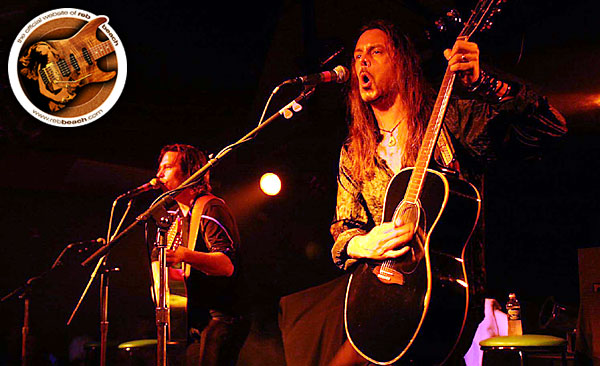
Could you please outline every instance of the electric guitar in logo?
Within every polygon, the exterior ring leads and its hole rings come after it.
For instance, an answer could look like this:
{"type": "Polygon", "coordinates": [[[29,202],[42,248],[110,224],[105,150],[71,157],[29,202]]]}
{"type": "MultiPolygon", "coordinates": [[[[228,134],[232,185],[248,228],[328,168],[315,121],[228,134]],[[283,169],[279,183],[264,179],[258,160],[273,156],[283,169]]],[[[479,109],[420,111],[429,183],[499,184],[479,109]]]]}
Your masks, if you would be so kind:
{"type": "Polygon", "coordinates": [[[105,17],[100,16],[91,20],[72,37],[64,40],[51,40],[38,42],[30,46],[25,56],[19,59],[22,66],[21,73],[30,79],[37,80],[40,94],[49,99],[49,106],[52,111],[57,111],[65,107],[77,94],[77,89],[87,84],[104,82],[113,79],[118,71],[104,71],[99,68],[97,62],[102,57],[114,52],[114,47],[110,40],[102,41],[97,39],[96,32],[99,26],[109,20],[105,17]]]}
{"type": "MultiPolygon", "coordinates": [[[[171,341],[181,340],[185,341],[187,338],[187,290],[184,278],[184,272],[183,267],[180,263],[176,268],[172,266],[168,268],[167,291],[166,295],[167,307],[169,308],[168,327],[168,340],[171,341]]],[[[181,218],[177,217],[173,222],[167,233],[166,239],[167,241],[167,249],[171,250],[175,250],[182,244],[181,231],[181,218]]],[[[151,264],[154,283],[154,290],[153,295],[155,302],[159,299],[158,294],[160,274],[160,266],[159,261],[155,260],[151,264]]]]}
{"type": "MultiPolygon", "coordinates": [[[[345,328],[350,343],[363,357],[378,365],[400,364],[412,362],[417,365],[442,365],[453,352],[465,326],[469,301],[469,287],[465,265],[465,249],[479,217],[481,205],[479,192],[472,184],[428,168],[442,125],[456,74],[447,69],[414,167],[404,169],[391,179],[387,189],[382,222],[401,222],[415,224],[416,232],[407,254],[396,259],[381,261],[365,260],[358,264],[349,280],[345,301],[345,328]]],[[[491,24],[489,20],[503,0],[480,0],[458,38],[466,40],[476,31],[491,24]]]]}

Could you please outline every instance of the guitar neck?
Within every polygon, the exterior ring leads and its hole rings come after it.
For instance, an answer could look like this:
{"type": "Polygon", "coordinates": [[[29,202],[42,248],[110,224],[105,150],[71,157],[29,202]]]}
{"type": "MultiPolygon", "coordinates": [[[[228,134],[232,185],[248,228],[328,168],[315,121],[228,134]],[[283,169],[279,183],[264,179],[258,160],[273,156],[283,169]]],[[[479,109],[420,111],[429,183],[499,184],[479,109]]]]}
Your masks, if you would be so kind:
{"type": "Polygon", "coordinates": [[[450,71],[447,66],[442,85],[437,97],[431,117],[426,131],[416,160],[415,167],[412,174],[404,197],[404,200],[410,203],[416,203],[421,193],[427,169],[439,135],[445,115],[456,76],[455,73],[450,71]]]}
{"type": "MultiPolygon", "coordinates": [[[[406,202],[416,204],[422,190],[426,172],[440,132],[447,108],[456,76],[447,66],[444,76],[441,87],[436,100],[431,118],[430,119],[417,158],[404,198],[406,202]]],[[[491,25],[490,17],[499,12],[498,5],[507,0],[480,0],[465,25],[457,39],[468,41],[473,34],[479,29],[488,29],[491,25]]]]}
{"type": "Polygon", "coordinates": [[[89,51],[92,56],[94,60],[96,60],[105,56],[113,52],[114,52],[114,47],[112,43],[108,40],[107,40],[95,46],[91,47],[89,51]]]}

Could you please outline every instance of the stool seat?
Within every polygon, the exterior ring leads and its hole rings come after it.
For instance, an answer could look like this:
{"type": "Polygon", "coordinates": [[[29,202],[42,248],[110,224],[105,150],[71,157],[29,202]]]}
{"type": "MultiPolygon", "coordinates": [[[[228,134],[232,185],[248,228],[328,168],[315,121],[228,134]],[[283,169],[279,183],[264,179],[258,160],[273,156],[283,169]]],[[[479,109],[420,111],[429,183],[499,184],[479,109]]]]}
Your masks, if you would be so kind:
{"type": "MultiPolygon", "coordinates": [[[[118,345],[119,353],[119,359],[116,364],[123,366],[156,365],[157,346],[158,344],[157,339],[138,339],[125,342],[118,345]]],[[[186,341],[167,341],[167,352],[168,364],[174,366],[185,365],[185,353],[186,341]]]]}
{"type": "MultiPolygon", "coordinates": [[[[98,349],[101,347],[101,343],[98,341],[89,341],[91,342],[86,342],[83,347],[85,351],[86,350],[89,350],[98,349]]],[[[108,341],[106,345],[108,349],[109,348],[113,348],[117,346],[118,344],[117,342],[113,341],[108,341]]]]}
{"type": "Polygon", "coordinates": [[[567,341],[561,338],[547,335],[529,334],[517,336],[501,336],[489,338],[478,343],[483,351],[483,366],[516,364],[517,362],[512,361],[511,357],[517,356],[518,364],[522,366],[526,366],[528,357],[545,356],[551,356],[555,355],[560,358],[562,366],[567,366],[566,357],[567,341]]]}
{"type": "Polygon", "coordinates": [[[478,344],[482,347],[556,347],[564,347],[567,345],[567,341],[561,338],[547,335],[527,334],[526,335],[516,336],[500,336],[494,337],[484,340],[478,344]]]}
{"type": "MultiPolygon", "coordinates": [[[[84,344],[83,348],[85,352],[85,365],[99,365],[101,356],[101,342],[97,341],[91,341],[84,344]]],[[[113,340],[109,340],[106,344],[106,352],[105,356],[107,365],[111,365],[116,363],[117,353],[117,349],[118,343],[113,340]]]]}
{"type": "Polygon", "coordinates": [[[84,344],[84,348],[85,350],[89,349],[93,349],[98,348],[101,346],[100,342],[95,341],[91,341],[84,344]]]}
{"type": "Polygon", "coordinates": [[[139,340],[135,340],[122,343],[118,345],[119,350],[120,349],[139,348],[154,346],[153,347],[157,347],[157,340],[155,339],[141,339],[139,340]]]}

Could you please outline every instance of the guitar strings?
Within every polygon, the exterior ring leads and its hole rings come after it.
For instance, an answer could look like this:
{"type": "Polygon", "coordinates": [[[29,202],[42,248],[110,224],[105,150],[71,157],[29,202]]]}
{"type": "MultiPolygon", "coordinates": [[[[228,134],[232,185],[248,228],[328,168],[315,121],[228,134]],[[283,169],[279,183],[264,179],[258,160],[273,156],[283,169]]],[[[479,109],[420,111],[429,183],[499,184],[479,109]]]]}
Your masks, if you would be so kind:
{"type": "MultiPolygon", "coordinates": [[[[94,57],[93,62],[113,52],[115,47],[109,47],[113,45],[107,40],[95,46],[90,47],[90,52],[93,56],[97,52],[104,53],[99,57],[94,57]],[[105,52],[109,50],[111,52],[105,52]]],[[[59,80],[53,80],[52,83],[60,83],[58,82],[67,83],[73,83],[78,82],[85,78],[89,77],[92,74],[89,74],[79,79],[71,81],[69,80],[65,81],[59,80]]],[[[87,61],[84,56],[75,56],[76,63],[81,63],[81,61],[85,61],[87,64],[87,61]]],[[[63,61],[69,66],[69,70],[74,69],[73,63],[68,60],[64,57],[63,61]]],[[[47,66],[41,70],[45,70],[51,66],[47,66]]],[[[73,53],[70,54],[73,55],[73,53]]],[[[59,74],[62,75],[62,73],[59,74]]]]}

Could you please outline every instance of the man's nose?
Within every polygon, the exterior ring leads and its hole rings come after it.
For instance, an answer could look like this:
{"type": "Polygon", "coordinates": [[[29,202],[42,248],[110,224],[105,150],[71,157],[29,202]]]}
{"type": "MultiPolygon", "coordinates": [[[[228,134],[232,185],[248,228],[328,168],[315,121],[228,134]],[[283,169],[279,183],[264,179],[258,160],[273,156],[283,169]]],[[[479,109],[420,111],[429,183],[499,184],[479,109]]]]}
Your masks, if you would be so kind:
{"type": "Polygon", "coordinates": [[[371,63],[369,59],[368,60],[368,56],[364,55],[361,59],[360,63],[362,67],[363,66],[368,66],[366,67],[370,66],[371,63]]]}

